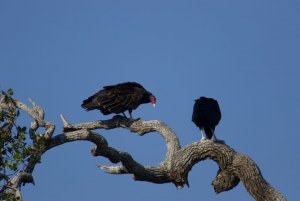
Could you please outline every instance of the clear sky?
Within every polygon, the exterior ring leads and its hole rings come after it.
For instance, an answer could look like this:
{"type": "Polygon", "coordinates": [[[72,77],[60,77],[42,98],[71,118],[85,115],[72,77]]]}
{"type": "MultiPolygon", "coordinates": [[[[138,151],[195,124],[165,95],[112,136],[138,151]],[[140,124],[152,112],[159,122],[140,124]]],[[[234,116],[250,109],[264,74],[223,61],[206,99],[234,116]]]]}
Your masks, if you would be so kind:
{"type": "MultiPolygon", "coordinates": [[[[222,119],[216,130],[217,136],[239,152],[249,155],[259,166],[264,177],[290,200],[298,199],[300,161],[299,160],[300,66],[300,1],[294,0],[242,0],[155,1],[61,0],[41,1],[8,1],[2,0],[0,4],[0,89],[14,88],[16,98],[27,103],[27,98],[32,98],[45,109],[47,120],[56,124],[57,128],[55,134],[60,134],[62,124],[59,116],[62,112],[70,122],[75,123],[111,118],[113,116],[104,116],[97,111],[87,112],[80,107],[82,100],[96,92],[103,86],[126,81],[136,81],[140,83],[157,97],[157,106],[154,110],[150,104],[141,106],[132,115],[147,120],[157,119],[165,122],[176,131],[182,146],[201,139],[200,132],[191,121],[193,100],[201,96],[213,97],[218,100],[222,113],[222,119]]],[[[86,142],[74,142],[56,148],[46,153],[34,171],[35,186],[29,184],[22,188],[24,201],[85,200],[161,201],[166,200],[178,201],[183,200],[253,200],[241,183],[234,190],[216,195],[210,184],[219,168],[212,160],[198,163],[189,174],[190,187],[178,191],[173,184],[165,184],[161,185],[134,181],[130,175],[110,175],[95,167],[99,164],[111,164],[104,158],[90,156],[90,151],[93,144],[86,142]]],[[[122,129],[107,131],[99,131],[108,141],[110,145],[120,150],[130,152],[136,160],[146,165],[158,165],[164,158],[166,149],[163,139],[155,133],[141,137],[122,129]]]]}

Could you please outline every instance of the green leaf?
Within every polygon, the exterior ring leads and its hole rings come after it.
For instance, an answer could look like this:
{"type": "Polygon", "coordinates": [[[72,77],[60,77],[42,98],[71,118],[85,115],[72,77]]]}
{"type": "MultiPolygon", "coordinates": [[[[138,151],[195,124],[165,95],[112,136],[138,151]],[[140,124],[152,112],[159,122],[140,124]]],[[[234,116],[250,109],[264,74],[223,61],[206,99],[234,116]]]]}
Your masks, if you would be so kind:
{"type": "Polygon", "coordinates": [[[16,160],[20,160],[21,158],[21,157],[20,153],[16,153],[13,155],[13,159],[16,160]]]}
{"type": "Polygon", "coordinates": [[[11,96],[12,96],[14,92],[13,93],[13,89],[9,88],[11,89],[8,89],[7,93],[11,96]]]}
{"type": "Polygon", "coordinates": [[[27,127],[26,129],[26,127],[22,127],[18,126],[17,129],[19,135],[24,135],[26,132],[27,127]]]}

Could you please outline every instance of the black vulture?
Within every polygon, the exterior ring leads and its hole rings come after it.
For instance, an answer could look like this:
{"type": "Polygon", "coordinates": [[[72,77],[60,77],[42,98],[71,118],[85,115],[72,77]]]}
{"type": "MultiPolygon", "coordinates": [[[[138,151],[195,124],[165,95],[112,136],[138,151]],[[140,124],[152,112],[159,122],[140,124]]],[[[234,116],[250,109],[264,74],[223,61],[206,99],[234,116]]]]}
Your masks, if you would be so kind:
{"type": "Polygon", "coordinates": [[[224,142],[225,141],[218,140],[216,137],[214,132],[215,128],[218,124],[221,119],[221,112],[218,103],[215,99],[211,98],[207,98],[202,96],[198,99],[195,100],[194,108],[193,109],[192,120],[200,130],[202,135],[201,139],[205,139],[204,136],[204,132],[208,139],[212,139],[212,137],[214,141],[224,142]]]}
{"type": "Polygon", "coordinates": [[[143,86],[138,83],[134,82],[127,82],[109,86],[104,86],[103,89],[98,92],[87,99],[83,101],[81,106],[88,111],[96,109],[101,110],[102,114],[107,115],[113,113],[117,114],[122,113],[126,118],[125,111],[128,110],[131,119],[132,117],[132,110],[135,110],[139,105],[151,102],[154,108],[156,103],[156,97],[146,90],[143,86]]]}

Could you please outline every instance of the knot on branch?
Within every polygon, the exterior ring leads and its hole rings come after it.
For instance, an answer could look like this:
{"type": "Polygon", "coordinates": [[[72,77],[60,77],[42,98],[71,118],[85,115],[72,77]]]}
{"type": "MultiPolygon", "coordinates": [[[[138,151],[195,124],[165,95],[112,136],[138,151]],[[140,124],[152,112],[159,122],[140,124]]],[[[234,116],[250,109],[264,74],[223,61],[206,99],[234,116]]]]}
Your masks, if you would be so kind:
{"type": "Polygon", "coordinates": [[[240,181],[238,177],[236,177],[233,173],[233,171],[230,171],[229,168],[223,170],[219,169],[219,170],[216,177],[215,178],[211,184],[212,184],[216,193],[220,193],[222,192],[231,190],[233,188],[238,185],[239,181],[240,181]]]}
{"type": "MultiPolygon", "coordinates": [[[[163,122],[155,120],[149,121],[145,121],[141,119],[129,119],[118,115],[109,120],[91,122],[72,125],[62,116],[64,124],[64,131],[71,131],[83,129],[89,130],[98,129],[102,129],[125,128],[132,132],[142,135],[153,132],[158,132],[165,140],[167,147],[167,151],[165,159],[159,166],[154,167],[144,166],[135,161],[129,153],[119,151],[105,144],[93,141],[96,145],[91,151],[94,156],[102,156],[107,158],[113,163],[117,163],[121,162],[123,166],[113,166],[99,165],[100,169],[105,169],[107,173],[116,174],[132,174],[135,180],[157,183],[174,183],[177,188],[182,188],[185,184],[189,187],[188,174],[194,165],[199,162],[208,159],[212,159],[218,164],[219,168],[216,178],[211,182],[216,193],[227,191],[235,187],[241,180],[252,196],[257,196],[251,193],[251,188],[252,184],[243,179],[250,176],[244,173],[247,165],[254,169],[248,170],[264,181],[257,166],[248,157],[238,153],[224,143],[215,142],[211,140],[204,140],[187,145],[185,148],[180,148],[179,140],[174,132],[163,122]]],[[[265,189],[270,188],[269,184],[262,182],[265,189]]],[[[255,189],[256,192],[260,191],[255,189]]]]}
{"type": "Polygon", "coordinates": [[[25,185],[26,183],[30,183],[34,184],[34,180],[33,179],[32,174],[25,172],[19,172],[10,182],[1,189],[0,194],[0,200],[17,200],[21,201],[22,199],[21,193],[19,189],[22,184],[25,185]]]}
{"type": "Polygon", "coordinates": [[[33,135],[34,135],[35,131],[40,127],[44,127],[46,131],[44,135],[43,135],[45,139],[49,140],[52,136],[54,132],[55,128],[55,125],[49,122],[44,120],[44,116],[45,116],[44,110],[31,99],[28,100],[32,103],[32,108],[29,107],[23,103],[15,100],[15,103],[18,108],[28,113],[34,120],[31,124],[30,134],[33,135]]]}
{"type": "MultiPolygon", "coordinates": [[[[272,187],[263,177],[257,165],[248,157],[242,154],[236,152],[226,144],[218,143],[208,140],[204,140],[190,144],[181,149],[176,133],[163,122],[158,120],[146,121],[139,119],[129,119],[118,115],[109,120],[97,121],[72,125],[61,115],[62,120],[64,125],[63,128],[64,133],[52,137],[55,127],[53,124],[44,120],[44,110],[31,100],[32,108],[20,102],[14,100],[13,105],[14,109],[17,107],[30,115],[34,120],[31,125],[30,136],[39,141],[35,132],[39,127],[45,127],[46,131],[43,137],[48,140],[43,140],[37,154],[29,158],[29,163],[25,171],[19,174],[9,181],[12,184],[5,189],[12,189],[13,194],[17,196],[18,189],[22,183],[33,183],[32,172],[41,155],[50,149],[65,143],[80,140],[84,140],[92,142],[96,145],[91,151],[94,156],[102,156],[107,158],[113,163],[121,163],[121,166],[109,166],[103,165],[97,166],[112,174],[132,174],[135,180],[157,183],[174,183],[177,188],[182,188],[185,184],[189,185],[188,180],[188,174],[194,165],[201,161],[208,159],[212,159],[218,164],[219,168],[217,175],[212,184],[217,193],[233,189],[241,180],[249,193],[257,200],[286,200],[283,196],[272,187]],[[157,166],[145,166],[137,162],[130,154],[108,146],[107,142],[103,136],[92,131],[96,129],[113,129],[116,128],[124,128],[141,136],[153,132],[157,132],[164,138],[167,148],[166,158],[157,166]]],[[[1,96],[0,98],[0,106],[5,108],[7,105],[3,105],[1,96]]]]}

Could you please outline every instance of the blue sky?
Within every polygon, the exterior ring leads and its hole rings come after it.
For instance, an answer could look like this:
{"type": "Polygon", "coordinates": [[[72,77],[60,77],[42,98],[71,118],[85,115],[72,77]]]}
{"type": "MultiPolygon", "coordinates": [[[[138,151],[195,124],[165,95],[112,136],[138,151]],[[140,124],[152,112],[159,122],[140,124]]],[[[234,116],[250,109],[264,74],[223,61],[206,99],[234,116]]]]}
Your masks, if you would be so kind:
{"type": "MultiPolygon", "coordinates": [[[[32,98],[46,110],[46,119],[58,125],[55,134],[60,134],[62,124],[59,116],[62,112],[70,122],[75,123],[111,118],[95,112],[86,112],[80,106],[82,101],[106,85],[127,81],[137,81],[157,96],[157,106],[154,110],[150,105],[143,105],[133,112],[133,117],[140,117],[146,120],[157,119],[165,122],[176,131],[182,146],[201,139],[200,132],[191,121],[193,100],[201,96],[213,97],[218,100],[222,113],[222,119],[216,130],[217,136],[225,141],[237,151],[248,155],[257,162],[265,178],[290,200],[296,200],[299,183],[296,176],[300,168],[300,163],[295,154],[299,153],[299,148],[300,76],[300,22],[300,2],[295,0],[240,1],[236,0],[223,1],[219,0],[181,1],[85,1],[81,0],[63,1],[0,1],[0,89],[14,88],[16,98],[27,103],[27,98],[32,98]]],[[[130,175],[109,175],[95,167],[99,164],[111,164],[104,158],[90,156],[90,150],[93,145],[87,142],[75,142],[55,148],[46,153],[34,171],[35,186],[29,184],[22,188],[24,200],[38,201],[67,200],[123,200],[128,201],[147,200],[253,200],[241,183],[234,190],[216,195],[210,184],[217,172],[217,165],[211,161],[202,162],[193,167],[189,175],[190,187],[178,191],[173,184],[158,185],[150,183],[133,181],[130,175]]],[[[98,131],[106,137],[111,146],[131,153],[136,160],[146,165],[157,165],[164,159],[166,148],[163,140],[156,133],[141,137],[122,129],[107,131],[98,131]]],[[[23,121],[29,126],[29,119],[23,121]]]]}

